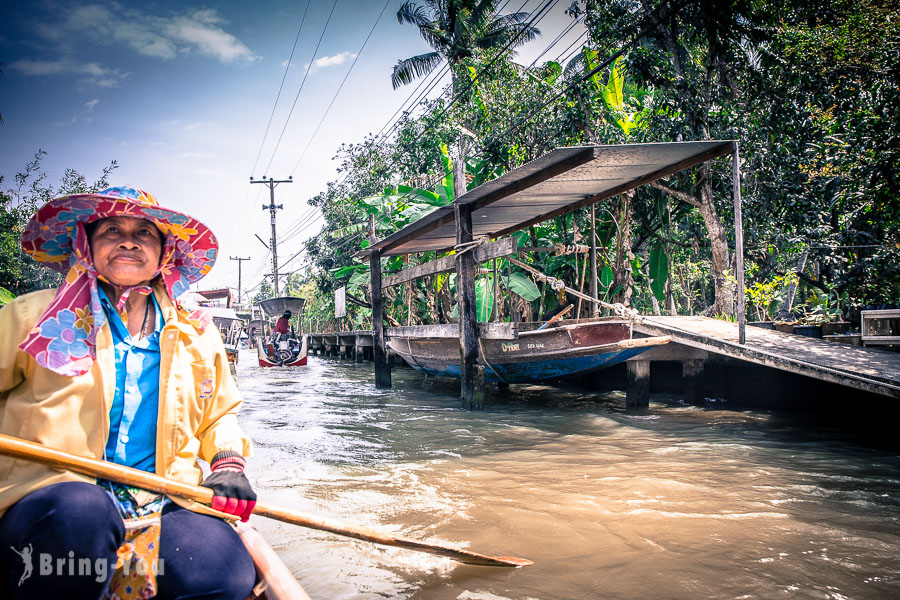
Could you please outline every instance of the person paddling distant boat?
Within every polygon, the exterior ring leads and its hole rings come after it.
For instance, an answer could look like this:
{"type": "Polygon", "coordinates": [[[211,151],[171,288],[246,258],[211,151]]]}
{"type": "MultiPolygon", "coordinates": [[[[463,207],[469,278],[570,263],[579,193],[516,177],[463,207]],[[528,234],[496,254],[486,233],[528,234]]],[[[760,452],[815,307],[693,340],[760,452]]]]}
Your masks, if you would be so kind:
{"type": "Polygon", "coordinates": [[[291,334],[289,321],[292,315],[291,310],[285,310],[281,317],[277,321],[273,333],[273,341],[286,338],[291,334]]]}
{"type": "Polygon", "coordinates": [[[247,598],[251,593],[256,575],[251,558],[226,518],[247,520],[257,499],[243,471],[252,444],[236,422],[242,401],[229,370],[222,339],[208,315],[190,303],[189,285],[207,275],[217,256],[217,241],[210,230],[192,217],[160,206],[151,194],[129,187],[113,187],[97,193],[72,195],[50,201],[33,216],[22,237],[22,246],[31,257],[66,276],[60,288],[22,295],[0,310],[0,432],[86,457],[106,460],[214,490],[212,509],[200,504],[0,456],[0,597],[19,598],[247,598]],[[37,565],[48,556],[53,568],[24,578],[24,562],[14,550],[31,546],[37,565]],[[209,462],[212,473],[204,479],[198,459],[209,462]],[[85,574],[79,561],[89,565],[105,565],[102,577],[99,566],[85,574]],[[72,560],[79,568],[55,568],[72,560]]]}

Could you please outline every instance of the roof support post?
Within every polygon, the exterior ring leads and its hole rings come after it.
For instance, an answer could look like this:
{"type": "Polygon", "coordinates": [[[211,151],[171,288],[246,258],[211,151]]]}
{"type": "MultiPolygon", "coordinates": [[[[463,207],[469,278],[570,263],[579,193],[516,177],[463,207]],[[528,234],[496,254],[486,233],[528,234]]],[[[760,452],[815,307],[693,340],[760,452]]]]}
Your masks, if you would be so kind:
{"type": "Polygon", "coordinates": [[[733,141],[733,185],[735,232],[735,263],[737,283],[737,312],[739,343],[744,344],[746,340],[745,291],[743,235],[741,184],[739,161],[739,142],[733,141]]]}
{"type": "MultiPolygon", "coordinates": [[[[373,350],[373,358],[376,389],[391,389],[391,377],[390,366],[387,361],[384,328],[384,315],[381,260],[381,253],[377,249],[369,252],[370,263],[372,318],[373,350]]],[[[374,217],[370,215],[369,227],[370,231],[370,240],[374,242],[374,217]]]]}
{"type": "MultiPolygon", "coordinates": [[[[591,221],[590,230],[590,249],[589,253],[590,263],[590,295],[594,300],[598,300],[597,255],[596,232],[596,205],[592,203],[590,217],[591,221]]],[[[597,302],[591,304],[591,317],[595,318],[599,316],[600,306],[597,302]]],[[[580,319],[580,314],[575,316],[580,319]]]]}
{"type": "MultiPolygon", "coordinates": [[[[461,399],[462,407],[467,410],[483,408],[478,400],[481,396],[476,397],[476,365],[478,353],[477,342],[477,318],[475,300],[475,261],[473,248],[461,248],[457,253],[457,284],[461,369],[461,399]]],[[[471,213],[471,205],[456,203],[454,207],[456,222],[456,237],[457,245],[467,244],[473,241],[473,231],[471,213]]]]}

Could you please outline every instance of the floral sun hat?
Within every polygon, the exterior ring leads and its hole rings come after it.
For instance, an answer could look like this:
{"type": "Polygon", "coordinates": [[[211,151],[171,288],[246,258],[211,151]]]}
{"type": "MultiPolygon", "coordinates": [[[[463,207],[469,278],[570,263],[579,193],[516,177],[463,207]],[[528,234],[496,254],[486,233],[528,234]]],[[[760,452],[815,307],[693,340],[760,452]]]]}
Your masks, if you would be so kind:
{"type": "MultiPolygon", "coordinates": [[[[65,196],[52,200],[39,209],[28,223],[21,239],[22,249],[36,260],[67,276],[54,299],[41,316],[27,338],[19,347],[33,356],[40,365],[60,374],[72,376],[87,373],[95,359],[96,332],[106,323],[106,316],[100,303],[97,280],[106,281],[94,268],[84,225],[104,218],[116,216],[145,219],[153,223],[164,236],[160,266],[153,278],[159,277],[174,304],[198,330],[202,331],[210,321],[209,315],[190,303],[189,285],[204,277],[212,268],[218,253],[217,239],[207,227],[195,219],[177,211],[160,207],[153,195],[131,187],[112,187],[97,193],[65,196]]],[[[150,294],[150,287],[137,286],[124,289],[117,308],[122,313],[129,292],[150,294]]]]}

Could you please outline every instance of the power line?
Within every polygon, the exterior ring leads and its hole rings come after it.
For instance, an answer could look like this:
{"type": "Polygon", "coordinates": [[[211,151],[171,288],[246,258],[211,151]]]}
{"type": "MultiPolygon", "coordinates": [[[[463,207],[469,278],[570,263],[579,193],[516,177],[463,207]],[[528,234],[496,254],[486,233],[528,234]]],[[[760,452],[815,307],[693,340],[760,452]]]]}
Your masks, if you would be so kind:
{"type": "Polygon", "coordinates": [[[291,175],[294,174],[305,156],[313,140],[331,109],[359,58],[364,50],[376,27],[391,0],[386,1],[378,17],[372,26],[360,49],[354,58],[342,81],[317,125],[307,144],[294,167],[291,171],[291,175]]]}
{"type": "Polygon", "coordinates": [[[332,7],[314,51],[290,110],[285,121],[285,123],[266,168],[266,172],[269,170],[282,140],[307,78],[311,68],[315,60],[316,55],[327,30],[328,26],[336,8],[337,0],[334,0],[332,7]]]}
{"type": "MultiPolygon", "coordinates": [[[[510,50],[512,46],[525,31],[533,27],[543,19],[551,8],[557,4],[559,0],[547,0],[536,12],[532,14],[528,24],[529,28],[524,28],[511,37],[510,39],[501,51],[497,52],[495,56],[477,73],[475,77],[466,82],[466,86],[455,95],[451,97],[447,105],[435,119],[436,122],[449,111],[474,86],[478,76],[486,72],[500,57],[504,55],[510,50]]],[[[532,66],[540,58],[574,27],[577,21],[574,21],[565,28],[561,34],[557,36],[545,50],[532,62],[532,66]]],[[[293,231],[290,237],[297,235],[301,231],[306,229],[315,219],[310,222],[309,217],[302,217],[294,223],[298,225],[300,221],[306,219],[308,224],[300,230],[293,231]]],[[[390,130],[382,138],[382,140],[386,139],[397,127],[399,123],[399,118],[390,130]]],[[[390,123],[410,98],[407,99],[388,121],[390,123]]],[[[387,123],[373,139],[373,143],[378,143],[377,138],[387,126],[387,123]]],[[[439,182],[444,176],[443,174],[432,183],[431,188],[439,182]]],[[[435,77],[430,88],[425,93],[434,87],[439,78],[435,77]]],[[[336,183],[335,186],[341,185],[346,178],[346,175],[342,180],[336,183]]],[[[519,8],[518,14],[527,3],[527,0],[519,8]]],[[[413,192],[409,192],[403,196],[407,199],[413,192]]],[[[422,93],[417,97],[417,102],[422,97],[422,93]]],[[[409,97],[411,98],[415,93],[415,89],[409,97]]],[[[421,82],[416,90],[424,84],[421,82]]],[[[451,68],[448,62],[446,69],[451,68]]],[[[292,224],[291,228],[292,230],[296,227],[292,224]]],[[[315,237],[325,232],[323,231],[315,237]]],[[[508,4],[509,0],[504,5],[508,4]]]]}
{"type": "Polygon", "coordinates": [[[260,147],[253,166],[251,173],[255,172],[269,131],[284,84],[292,63],[293,56],[297,46],[310,3],[308,0],[302,16],[289,58],[285,67],[285,71],[279,87],[273,107],[261,142],[260,147]]]}

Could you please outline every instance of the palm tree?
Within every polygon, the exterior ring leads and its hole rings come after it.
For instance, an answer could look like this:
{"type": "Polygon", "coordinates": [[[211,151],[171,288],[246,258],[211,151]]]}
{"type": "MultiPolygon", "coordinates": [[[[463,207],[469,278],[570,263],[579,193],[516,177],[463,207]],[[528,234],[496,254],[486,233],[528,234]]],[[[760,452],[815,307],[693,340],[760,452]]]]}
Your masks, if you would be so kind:
{"type": "MultiPolygon", "coordinates": [[[[393,70],[391,78],[394,89],[428,74],[444,59],[454,68],[467,58],[474,57],[483,51],[498,50],[508,52],[540,35],[540,31],[528,21],[530,14],[523,12],[497,15],[497,0],[422,0],[421,4],[407,0],[397,12],[398,22],[414,25],[433,51],[398,61],[393,70]]],[[[453,78],[455,84],[457,77],[454,71],[453,78]]]]}

